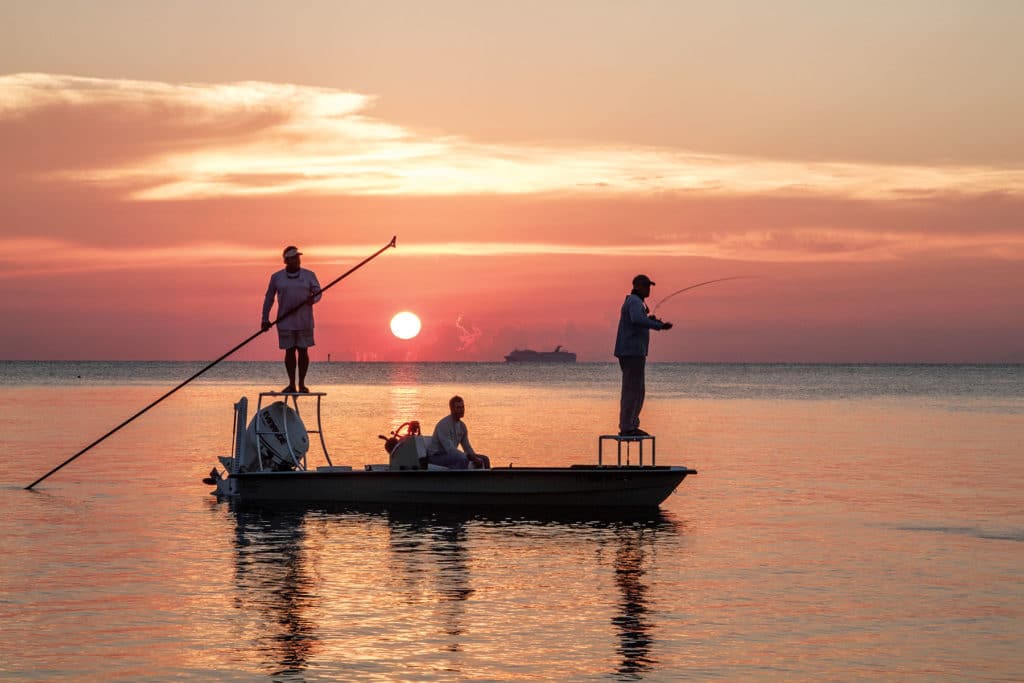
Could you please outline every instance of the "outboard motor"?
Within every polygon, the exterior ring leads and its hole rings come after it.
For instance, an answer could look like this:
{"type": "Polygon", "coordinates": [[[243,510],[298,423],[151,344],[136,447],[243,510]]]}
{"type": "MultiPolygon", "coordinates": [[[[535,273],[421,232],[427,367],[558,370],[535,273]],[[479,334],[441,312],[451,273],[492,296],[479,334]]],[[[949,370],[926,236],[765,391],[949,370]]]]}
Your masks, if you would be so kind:
{"type": "Polygon", "coordinates": [[[309,439],[307,430],[298,413],[284,402],[277,401],[261,409],[253,418],[246,431],[244,448],[239,469],[243,472],[262,471],[283,471],[303,468],[304,458],[309,448],[309,439]]]}

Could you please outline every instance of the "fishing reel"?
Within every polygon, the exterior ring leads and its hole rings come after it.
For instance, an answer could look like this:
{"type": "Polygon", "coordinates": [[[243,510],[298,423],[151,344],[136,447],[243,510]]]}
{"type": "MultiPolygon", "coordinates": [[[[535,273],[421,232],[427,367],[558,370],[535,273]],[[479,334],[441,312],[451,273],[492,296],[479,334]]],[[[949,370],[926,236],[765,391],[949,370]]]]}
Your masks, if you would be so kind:
{"type": "Polygon", "coordinates": [[[402,424],[395,430],[390,432],[390,436],[378,435],[380,439],[385,441],[384,445],[386,452],[390,454],[400,442],[412,436],[421,435],[420,423],[414,420],[402,424]]]}

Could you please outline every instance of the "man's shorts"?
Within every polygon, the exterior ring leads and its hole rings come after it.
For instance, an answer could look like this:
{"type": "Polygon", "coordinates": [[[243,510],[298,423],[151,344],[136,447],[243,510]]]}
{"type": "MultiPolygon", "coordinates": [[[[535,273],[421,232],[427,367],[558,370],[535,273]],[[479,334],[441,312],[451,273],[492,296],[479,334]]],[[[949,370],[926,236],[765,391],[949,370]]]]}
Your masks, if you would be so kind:
{"type": "Polygon", "coordinates": [[[313,329],[299,330],[283,330],[278,327],[279,343],[279,349],[302,348],[307,348],[315,345],[313,329]]]}

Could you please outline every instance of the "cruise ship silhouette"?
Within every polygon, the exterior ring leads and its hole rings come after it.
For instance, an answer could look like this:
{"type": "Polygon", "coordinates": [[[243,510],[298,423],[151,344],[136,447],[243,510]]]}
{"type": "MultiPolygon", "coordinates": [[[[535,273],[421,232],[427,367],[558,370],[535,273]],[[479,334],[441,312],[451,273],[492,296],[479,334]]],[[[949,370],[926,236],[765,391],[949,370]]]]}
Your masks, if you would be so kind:
{"type": "Polygon", "coordinates": [[[510,354],[505,356],[505,362],[534,362],[557,363],[576,363],[577,357],[575,353],[563,350],[560,344],[552,351],[543,351],[539,352],[531,349],[517,350],[513,350],[510,354]]]}

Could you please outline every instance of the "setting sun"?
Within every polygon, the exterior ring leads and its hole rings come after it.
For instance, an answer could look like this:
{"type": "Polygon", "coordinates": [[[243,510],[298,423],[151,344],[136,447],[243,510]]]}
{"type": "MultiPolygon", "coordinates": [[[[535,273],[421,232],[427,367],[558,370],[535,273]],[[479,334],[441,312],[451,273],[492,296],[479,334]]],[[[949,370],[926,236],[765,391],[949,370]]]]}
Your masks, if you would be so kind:
{"type": "Polygon", "coordinates": [[[418,316],[411,312],[405,311],[397,313],[391,320],[390,325],[392,333],[397,337],[401,339],[411,339],[418,335],[421,329],[421,322],[418,316]]]}

